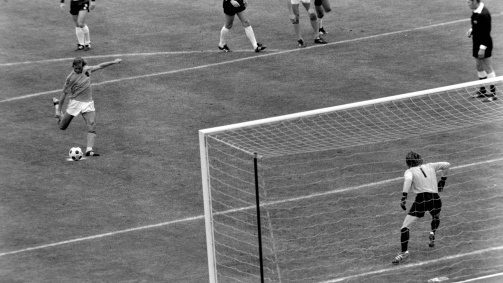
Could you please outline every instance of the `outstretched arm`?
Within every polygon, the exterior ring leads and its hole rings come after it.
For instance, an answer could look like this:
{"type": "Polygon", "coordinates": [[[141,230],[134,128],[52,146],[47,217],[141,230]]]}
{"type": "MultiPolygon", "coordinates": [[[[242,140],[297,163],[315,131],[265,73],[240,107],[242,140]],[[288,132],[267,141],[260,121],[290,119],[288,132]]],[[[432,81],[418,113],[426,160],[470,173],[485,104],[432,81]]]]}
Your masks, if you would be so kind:
{"type": "Polygon", "coordinates": [[[121,59],[116,59],[116,60],[108,62],[105,62],[92,67],[90,71],[93,72],[107,67],[113,65],[118,64],[123,60],[121,59]]]}

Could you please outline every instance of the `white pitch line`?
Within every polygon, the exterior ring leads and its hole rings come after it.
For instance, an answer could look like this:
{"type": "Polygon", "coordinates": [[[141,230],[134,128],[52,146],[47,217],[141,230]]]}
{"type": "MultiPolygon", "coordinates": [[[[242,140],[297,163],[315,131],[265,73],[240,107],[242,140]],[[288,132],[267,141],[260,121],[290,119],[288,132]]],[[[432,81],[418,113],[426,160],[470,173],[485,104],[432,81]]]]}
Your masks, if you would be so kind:
{"type": "MultiPolygon", "coordinates": [[[[322,45],[314,45],[303,48],[298,48],[289,50],[285,50],[271,53],[260,53],[260,55],[242,58],[209,64],[169,71],[137,76],[129,77],[113,80],[101,82],[93,85],[98,85],[119,82],[129,80],[145,78],[165,75],[194,70],[239,62],[265,57],[279,55],[294,52],[299,52],[303,50],[315,48],[322,48],[327,46],[344,44],[387,36],[437,27],[469,21],[467,18],[459,20],[419,27],[403,30],[379,34],[363,37],[339,41],[329,43],[322,45]]],[[[42,95],[60,92],[62,90],[53,90],[33,94],[29,94],[11,98],[0,100],[0,103],[10,102],[42,95]]],[[[160,53],[144,53],[122,54],[124,56],[142,56],[142,54],[165,54],[162,52],[160,53]]],[[[117,55],[103,55],[99,56],[91,56],[85,58],[92,58],[111,57],[117,55]]],[[[73,58],[67,59],[49,59],[52,60],[73,60],[73,58]]],[[[503,15],[503,13],[493,15],[493,17],[503,15]]],[[[7,63],[10,64],[17,64],[15,63],[7,63]]],[[[43,62],[42,60],[37,62],[43,62]]],[[[22,62],[24,65],[26,62],[22,62]]]]}
{"type": "Polygon", "coordinates": [[[489,275],[476,278],[474,278],[462,281],[457,281],[453,283],[463,283],[475,281],[479,280],[484,279],[490,278],[498,276],[503,276],[503,273],[496,273],[498,274],[493,274],[489,275]]]}
{"type": "MultiPolygon", "coordinates": [[[[115,54],[87,56],[82,56],[82,58],[87,59],[106,58],[115,57],[148,56],[173,55],[199,54],[208,53],[223,53],[219,50],[202,50],[198,51],[196,50],[194,51],[171,51],[161,52],[139,53],[115,54]]],[[[0,63],[0,67],[15,66],[19,65],[38,64],[52,63],[56,62],[69,61],[71,62],[75,57],[70,57],[68,58],[58,58],[41,60],[18,62],[4,63],[0,63]]],[[[251,53],[255,51],[251,50],[232,50],[232,52],[239,53],[251,53]]],[[[272,52],[283,51],[278,49],[267,49],[272,52]]]]}
{"type": "Polygon", "coordinates": [[[503,250],[503,246],[497,246],[499,247],[494,247],[475,251],[451,256],[448,256],[433,260],[429,260],[421,262],[409,264],[400,265],[395,267],[382,269],[345,277],[341,278],[338,278],[326,281],[318,282],[319,283],[334,283],[371,275],[375,275],[398,270],[411,268],[412,267],[416,267],[425,265],[437,263],[441,261],[457,259],[461,257],[476,255],[492,251],[503,250]]]}
{"type": "Polygon", "coordinates": [[[19,250],[8,252],[0,253],[0,257],[8,255],[16,254],[25,252],[30,251],[42,249],[67,244],[79,242],[101,238],[109,236],[142,230],[147,229],[159,227],[195,220],[204,219],[204,214],[199,216],[191,217],[167,222],[150,225],[133,228],[117,231],[102,234],[80,238],[49,244],[27,248],[19,250]]]}
{"type": "MultiPolygon", "coordinates": [[[[85,237],[64,241],[43,245],[7,252],[0,253],[0,257],[15,254],[52,247],[73,243],[96,239],[131,232],[154,228],[166,226],[174,224],[204,219],[204,215],[197,216],[181,219],[155,224],[111,232],[92,236],[85,237]]],[[[367,188],[373,186],[399,181],[404,178],[400,177],[362,185],[359,186],[333,190],[327,192],[308,195],[306,196],[271,202],[262,203],[261,206],[268,206],[281,203],[291,202],[339,193],[351,190],[357,190],[367,188]]],[[[452,167],[451,170],[491,163],[503,161],[503,158],[490,160],[452,167]]],[[[244,210],[255,209],[255,205],[241,208],[224,211],[216,213],[216,215],[226,214],[244,210]]]]}

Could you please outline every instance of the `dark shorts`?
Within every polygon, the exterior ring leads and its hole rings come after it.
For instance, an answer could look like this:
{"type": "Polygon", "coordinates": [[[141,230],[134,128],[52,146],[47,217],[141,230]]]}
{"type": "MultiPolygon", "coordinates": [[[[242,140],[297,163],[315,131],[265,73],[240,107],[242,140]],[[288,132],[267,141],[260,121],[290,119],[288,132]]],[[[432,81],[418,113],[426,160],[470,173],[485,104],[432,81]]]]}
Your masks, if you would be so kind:
{"type": "MultiPolygon", "coordinates": [[[[490,37],[489,40],[486,40],[485,44],[487,48],[485,51],[485,53],[484,58],[488,58],[492,56],[493,45],[492,40],[490,37]]],[[[478,56],[479,48],[481,44],[479,40],[474,40],[473,42],[472,55],[473,57],[478,58],[478,56]]]]}
{"type": "MultiPolygon", "coordinates": [[[[484,58],[488,58],[492,56],[492,46],[488,46],[486,50],[485,51],[484,58]]],[[[472,56],[476,58],[480,58],[478,57],[479,47],[480,45],[475,46],[475,44],[473,47],[472,56]]]]}
{"type": "Polygon", "coordinates": [[[430,212],[431,215],[435,215],[439,214],[441,210],[442,204],[439,194],[435,193],[421,193],[417,194],[415,200],[410,209],[408,215],[414,216],[420,218],[424,216],[426,212],[430,212]]]}
{"type": "Polygon", "coordinates": [[[223,4],[223,9],[225,14],[230,16],[234,16],[234,15],[243,11],[247,8],[246,7],[243,2],[243,0],[236,0],[240,5],[240,7],[235,7],[229,2],[231,1],[224,1],[223,4]]]}
{"type": "Polygon", "coordinates": [[[315,0],[314,5],[317,6],[321,6],[322,4],[322,0],[315,0]]]}
{"type": "Polygon", "coordinates": [[[71,1],[70,8],[70,13],[73,15],[78,15],[80,11],[85,10],[89,12],[90,11],[89,8],[90,2],[88,1],[71,1]]]}

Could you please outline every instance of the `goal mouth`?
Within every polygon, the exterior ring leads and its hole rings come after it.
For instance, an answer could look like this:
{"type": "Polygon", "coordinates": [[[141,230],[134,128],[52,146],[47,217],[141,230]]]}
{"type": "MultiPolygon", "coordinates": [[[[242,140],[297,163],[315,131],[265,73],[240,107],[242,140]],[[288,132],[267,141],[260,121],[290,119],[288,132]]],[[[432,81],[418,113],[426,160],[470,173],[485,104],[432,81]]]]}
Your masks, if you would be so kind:
{"type": "MultiPolygon", "coordinates": [[[[461,259],[479,274],[502,268],[503,256],[493,247],[500,247],[503,237],[503,212],[503,106],[500,100],[485,102],[471,96],[483,86],[495,86],[497,96],[503,93],[503,77],[490,79],[271,118],[203,130],[199,133],[210,282],[246,282],[263,280],[267,282],[311,282],[368,281],[393,282],[406,276],[412,281],[426,281],[438,274],[453,278],[462,277],[466,270],[455,259],[461,259]],[[434,248],[427,247],[430,228],[429,214],[416,223],[410,231],[412,264],[397,268],[390,268],[392,260],[400,249],[400,228],[406,213],[400,207],[403,173],[407,168],[406,157],[410,150],[420,154],[425,163],[447,161],[453,165],[442,198],[441,223],[434,248]]],[[[413,203],[411,195],[407,208],[413,203]]]]}

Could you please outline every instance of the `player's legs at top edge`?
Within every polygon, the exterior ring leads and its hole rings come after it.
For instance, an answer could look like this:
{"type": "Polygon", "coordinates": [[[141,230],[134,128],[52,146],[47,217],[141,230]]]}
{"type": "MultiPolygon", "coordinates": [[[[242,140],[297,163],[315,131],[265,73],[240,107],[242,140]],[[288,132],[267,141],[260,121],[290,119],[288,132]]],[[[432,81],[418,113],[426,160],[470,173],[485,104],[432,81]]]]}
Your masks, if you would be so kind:
{"type": "Polygon", "coordinates": [[[319,32],[322,36],[328,34],[324,28],[323,23],[323,19],[326,13],[330,13],[332,9],[329,0],[315,0],[314,4],[318,19],[319,32]]]}
{"type": "MultiPolygon", "coordinates": [[[[76,1],[70,1],[70,13],[72,17],[75,24],[75,30],[78,42],[77,47],[74,51],[87,51],[91,49],[91,44],[89,27],[85,23],[88,13],[94,8],[94,2],[87,0],[80,0],[76,1]]],[[[64,0],[61,3],[61,8],[63,11],[64,4],[64,0]]]]}
{"type": "Polygon", "coordinates": [[[225,23],[220,32],[220,40],[218,46],[219,49],[225,52],[229,52],[231,51],[227,44],[227,39],[230,29],[232,28],[235,16],[238,16],[245,30],[245,34],[250,41],[252,45],[255,52],[259,52],[267,48],[261,43],[257,42],[254,31],[247,17],[246,11],[246,4],[243,0],[229,1],[223,0],[223,7],[225,18],[225,23]]]}

